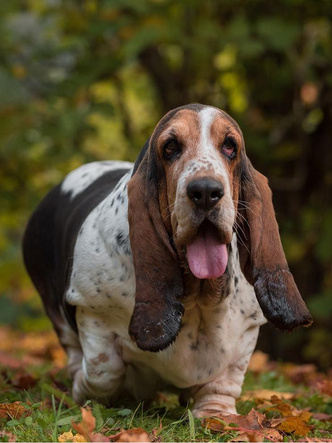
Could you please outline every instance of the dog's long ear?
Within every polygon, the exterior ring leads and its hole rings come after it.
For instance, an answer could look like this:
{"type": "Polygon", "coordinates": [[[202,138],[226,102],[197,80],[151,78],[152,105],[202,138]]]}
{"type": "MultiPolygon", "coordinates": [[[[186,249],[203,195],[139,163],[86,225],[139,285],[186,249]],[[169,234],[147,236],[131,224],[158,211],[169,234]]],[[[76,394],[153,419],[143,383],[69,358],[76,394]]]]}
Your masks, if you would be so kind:
{"type": "Polygon", "coordinates": [[[168,234],[162,221],[159,204],[158,169],[155,158],[155,154],[146,144],[134,168],[134,173],[128,185],[128,195],[129,203],[128,212],[130,239],[135,270],[136,284],[135,305],[129,327],[129,334],[140,349],[155,352],[164,349],[174,341],[179,331],[182,317],[184,310],[183,305],[177,301],[183,291],[181,270],[177,260],[176,254],[171,245],[168,234]]]}
{"type": "Polygon", "coordinates": [[[311,316],[299,292],[288,266],[279,235],[278,225],[275,216],[272,200],[272,194],[266,178],[253,168],[249,160],[245,159],[244,169],[242,173],[238,223],[242,225],[238,232],[240,236],[239,243],[241,267],[248,281],[253,285],[258,301],[265,316],[273,325],[282,330],[291,330],[300,325],[309,326],[312,322],[311,316]]]}

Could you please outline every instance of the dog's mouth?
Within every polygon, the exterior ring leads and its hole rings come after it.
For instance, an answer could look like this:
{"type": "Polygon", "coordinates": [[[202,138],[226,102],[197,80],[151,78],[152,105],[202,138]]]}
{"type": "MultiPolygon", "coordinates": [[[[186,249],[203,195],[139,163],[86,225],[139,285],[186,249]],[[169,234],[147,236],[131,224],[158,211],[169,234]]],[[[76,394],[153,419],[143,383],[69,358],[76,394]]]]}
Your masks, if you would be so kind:
{"type": "Polygon", "coordinates": [[[226,243],[223,241],[222,236],[218,229],[209,221],[205,220],[199,227],[194,237],[189,242],[186,247],[188,264],[191,271],[198,279],[214,279],[223,275],[226,269],[228,260],[228,255],[226,243]]]}

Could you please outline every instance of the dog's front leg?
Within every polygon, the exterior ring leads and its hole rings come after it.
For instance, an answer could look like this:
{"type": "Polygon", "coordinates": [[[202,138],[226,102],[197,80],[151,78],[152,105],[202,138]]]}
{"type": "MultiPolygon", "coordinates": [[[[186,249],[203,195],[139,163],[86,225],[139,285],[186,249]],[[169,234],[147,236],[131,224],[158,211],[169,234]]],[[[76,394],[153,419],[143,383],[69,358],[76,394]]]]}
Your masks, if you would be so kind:
{"type": "Polygon", "coordinates": [[[203,385],[197,386],[192,390],[192,395],[194,400],[193,411],[193,415],[198,418],[216,416],[219,414],[236,414],[235,400],[240,396],[245,373],[247,369],[250,357],[255,347],[259,330],[259,326],[254,326],[247,329],[238,342],[234,354],[234,358],[221,375],[214,380],[203,385]]]}
{"type": "Polygon", "coordinates": [[[74,376],[73,391],[73,397],[76,402],[81,404],[88,399],[96,399],[103,403],[107,403],[110,398],[116,395],[123,383],[126,368],[120,355],[116,345],[116,336],[109,325],[102,316],[84,308],[78,308],[76,315],[80,341],[83,353],[82,368],[77,371],[74,376]]]}

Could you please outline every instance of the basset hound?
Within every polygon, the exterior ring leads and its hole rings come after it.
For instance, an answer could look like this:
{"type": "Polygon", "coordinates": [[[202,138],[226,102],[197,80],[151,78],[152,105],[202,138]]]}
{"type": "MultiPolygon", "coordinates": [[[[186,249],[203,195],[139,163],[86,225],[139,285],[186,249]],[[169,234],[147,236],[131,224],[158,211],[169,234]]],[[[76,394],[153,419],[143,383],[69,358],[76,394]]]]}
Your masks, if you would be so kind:
{"type": "Polygon", "coordinates": [[[24,258],[27,269],[42,298],[45,308],[68,355],[68,368],[73,380],[73,399],[79,403],[94,398],[107,404],[124,390],[133,394],[139,400],[150,398],[160,389],[174,389],[187,399],[193,398],[192,410],[195,417],[211,416],[221,412],[236,413],[235,400],[240,394],[245,372],[256,343],[259,327],[267,320],[279,329],[289,331],[300,325],[309,326],[312,320],[288,267],[281,243],[267,179],[255,170],[246,156],[243,135],[237,123],[226,113],[214,107],[197,104],[192,104],[169,111],[160,121],[140,153],[135,164],[117,161],[94,162],[82,166],[72,172],[46,196],[29,220],[24,239],[24,258]]]}

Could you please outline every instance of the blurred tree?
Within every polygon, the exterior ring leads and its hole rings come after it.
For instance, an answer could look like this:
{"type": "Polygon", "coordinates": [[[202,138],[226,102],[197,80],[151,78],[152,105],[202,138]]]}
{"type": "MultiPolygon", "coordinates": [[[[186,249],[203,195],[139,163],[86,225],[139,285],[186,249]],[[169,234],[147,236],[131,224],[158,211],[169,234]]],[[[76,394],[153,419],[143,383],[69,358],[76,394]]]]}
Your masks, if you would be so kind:
{"type": "MultiPolygon", "coordinates": [[[[288,259],[302,293],[309,303],[316,321],[311,333],[300,331],[290,336],[279,336],[275,346],[265,343],[276,356],[316,359],[323,368],[332,362],[332,347],[325,347],[328,339],[331,343],[332,244],[332,211],[331,207],[332,151],[330,147],[332,110],[332,3],[328,0],[283,0],[267,3],[262,0],[205,0],[139,0],[12,0],[0,3],[0,27],[2,38],[0,44],[0,194],[1,202],[0,225],[0,293],[16,299],[33,294],[20,263],[19,248],[20,238],[27,218],[42,196],[69,171],[83,162],[108,158],[134,159],[159,118],[170,109],[189,102],[202,102],[223,108],[235,118],[243,129],[250,157],[257,168],[269,177],[274,194],[275,206],[288,259]]],[[[264,337],[273,333],[269,329],[264,337]]]]}

